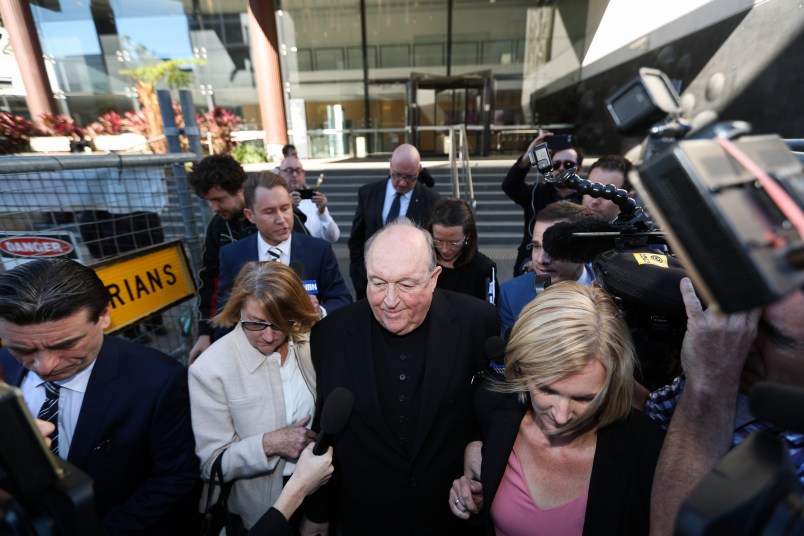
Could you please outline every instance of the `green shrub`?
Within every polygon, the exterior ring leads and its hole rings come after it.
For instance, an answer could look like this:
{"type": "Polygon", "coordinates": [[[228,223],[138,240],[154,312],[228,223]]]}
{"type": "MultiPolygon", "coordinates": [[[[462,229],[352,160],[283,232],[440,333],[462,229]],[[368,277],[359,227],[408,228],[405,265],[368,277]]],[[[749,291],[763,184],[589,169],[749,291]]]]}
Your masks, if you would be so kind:
{"type": "Polygon", "coordinates": [[[241,143],[231,151],[231,155],[239,164],[248,164],[265,163],[267,160],[267,155],[264,148],[253,144],[245,143],[241,143]]]}

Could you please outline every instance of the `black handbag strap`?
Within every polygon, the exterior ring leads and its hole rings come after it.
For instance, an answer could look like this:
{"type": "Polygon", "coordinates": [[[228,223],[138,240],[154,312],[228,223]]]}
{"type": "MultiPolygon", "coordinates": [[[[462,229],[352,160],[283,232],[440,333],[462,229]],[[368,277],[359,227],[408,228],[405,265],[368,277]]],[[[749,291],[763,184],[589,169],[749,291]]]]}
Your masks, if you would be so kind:
{"type": "Polygon", "coordinates": [[[232,483],[225,483],[222,470],[222,459],[227,449],[224,449],[217,457],[214,462],[211,471],[210,479],[208,485],[207,496],[205,510],[205,514],[209,513],[212,506],[212,499],[216,486],[220,487],[221,491],[216,503],[226,508],[229,494],[231,490],[232,483]]]}

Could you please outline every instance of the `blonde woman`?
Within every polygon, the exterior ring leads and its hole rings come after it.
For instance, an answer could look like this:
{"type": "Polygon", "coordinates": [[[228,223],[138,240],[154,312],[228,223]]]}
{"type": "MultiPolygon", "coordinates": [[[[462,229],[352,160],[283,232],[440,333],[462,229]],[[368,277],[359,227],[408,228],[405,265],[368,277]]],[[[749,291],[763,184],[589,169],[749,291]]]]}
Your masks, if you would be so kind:
{"type": "Polygon", "coordinates": [[[483,439],[481,459],[479,441],[467,446],[465,475],[453,483],[449,500],[453,514],[464,519],[482,511],[486,521],[487,533],[505,536],[530,535],[648,534],[649,510],[653,473],[664,436],[660,428],[642,413],[632,410],[634,353],[628,330],[612,300],[603,290],[573,282],[562,282],[548,288],[527,305],[513,328],[506,350],[504,379],[485,381],[477,393],[475,405],[483,439]]]}
{"type": "Polygon", "coordinates": [[[196,452],[201,460],[203,477],[208,479],[215,460],[223,451],[222,472],[226,481],[234,481],[228,504],[230,512],[240,515],[246,529],[251,528],[280,495],[284,479],[292,475],[296,459],[315,436],[309,428],[315,405],[315,376],[310,358],[309,331],[318,318],[298,276],[289,268],[277,262],[262,263],[250,262],[243,267],[236,279],[231,295],[224,308],[213,320],[213,325],[224,326],[236,325],[235,329],[213,344],[189,369],[189,377],[192,421],[196,442],[196,452]]]}

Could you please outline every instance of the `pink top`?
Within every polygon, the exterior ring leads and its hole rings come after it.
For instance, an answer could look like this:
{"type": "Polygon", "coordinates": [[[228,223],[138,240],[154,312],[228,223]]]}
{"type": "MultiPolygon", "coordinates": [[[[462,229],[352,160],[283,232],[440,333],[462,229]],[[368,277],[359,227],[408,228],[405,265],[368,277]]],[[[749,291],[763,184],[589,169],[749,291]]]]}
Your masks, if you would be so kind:
{"type": "Polygon", "coordinates": [[[507,466],[492,504],[490,513],[498,536],[518,536],[522,535],[535,536],[546,535],[581,536],[583,530],[588,494],[588,490],[568,503],[554,508],[542,509],[535,504],[530,494],[516,451],[512,449],[507,466]]]}

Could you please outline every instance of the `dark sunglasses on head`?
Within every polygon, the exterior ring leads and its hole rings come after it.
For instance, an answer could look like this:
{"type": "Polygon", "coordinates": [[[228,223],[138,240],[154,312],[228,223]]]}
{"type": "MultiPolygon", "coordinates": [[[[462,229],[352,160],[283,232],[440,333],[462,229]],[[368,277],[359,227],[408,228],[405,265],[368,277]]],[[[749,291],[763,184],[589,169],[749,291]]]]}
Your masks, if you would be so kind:
{"type": "Polygon", "coordinates": [[[561,168],[563,164],[564,169],[569,169],[573,167],[577,167],[577,162],[572,161],[568,160],[560,161],[562,160],[556,160],[558,161],[553,161],[553,170],[557,170],[561,168]]]}

